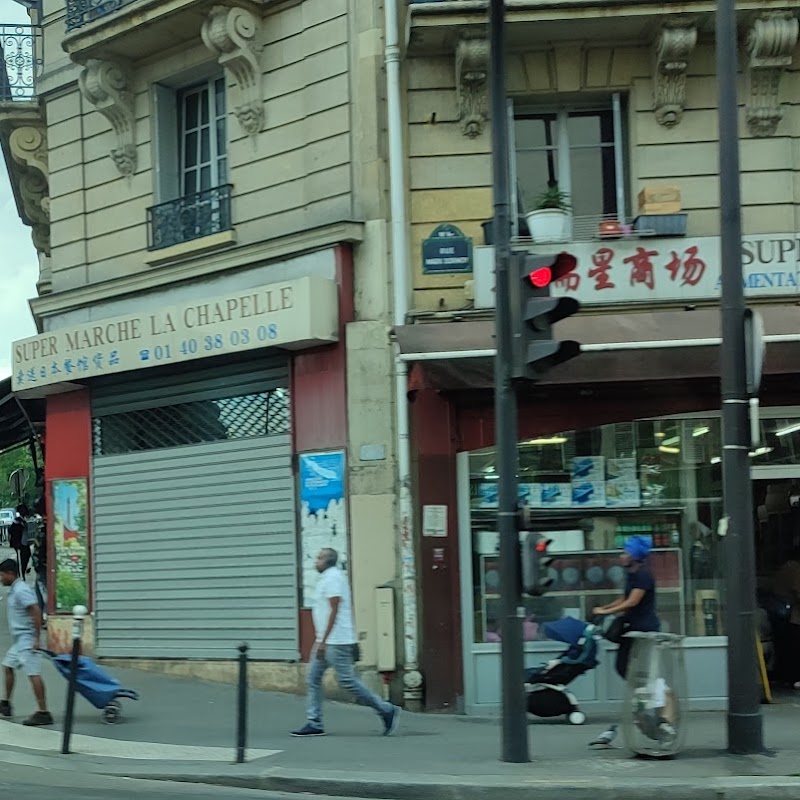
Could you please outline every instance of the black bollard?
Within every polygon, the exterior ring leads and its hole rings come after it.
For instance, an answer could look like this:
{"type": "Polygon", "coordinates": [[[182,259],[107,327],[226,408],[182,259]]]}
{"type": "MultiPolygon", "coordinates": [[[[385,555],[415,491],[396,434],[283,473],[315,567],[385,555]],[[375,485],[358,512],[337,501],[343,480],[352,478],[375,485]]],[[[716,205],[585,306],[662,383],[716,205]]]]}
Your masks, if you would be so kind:
{"type": "Polygon", "coordinates": [[[73,611],[73,642],[68,683],[66,709],[61,754],[70,754],[70,742],[73,724],[75,696],[79,658],[81,650],[81,642],[83,621],[88,611],[84,606],[74,606],[73,611]]]}
{"type": "Polygon", "coordinates": [[[240,764],[245,762],[245,757],[247,734],[247,698],[248,682],[247,678],[248,652],[249,647],[247,643],[242,643],[239,647],[238,703],[237,716],[237,748],[236,763],[240,764]]]}

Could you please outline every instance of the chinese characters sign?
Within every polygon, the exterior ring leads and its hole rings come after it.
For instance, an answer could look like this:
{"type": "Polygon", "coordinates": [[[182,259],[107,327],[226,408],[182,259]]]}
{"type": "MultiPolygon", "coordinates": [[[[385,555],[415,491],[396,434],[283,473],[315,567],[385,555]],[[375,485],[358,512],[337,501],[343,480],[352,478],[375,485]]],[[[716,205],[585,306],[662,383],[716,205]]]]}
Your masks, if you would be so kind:
{"type": "MultiPolygon", "coordinates": [[[[718,237],[682,238],[648,238],[571,243],[550,246],[547,252],[557,253],[560,247],[577,257],[577,269],[552,287],[552,295],[572,295],[584,305],[612,304],[630,302],[698,301],[718,298],[721,293],[720,264],[720,241],[718,237]]],[[[747,237],[743,243],[744,288],[746,295],[758,297],[800,297],[800,237],[796,233],[747,237]]],[[[475,307],[494,307],[494,248],[476,248],[475,291],[475,307]]]]}
{"type": "Polygon", "coordinates": [[[55,480],[51,482],[52,533],[54,545],[55,561],[55,606],[57,611],[71,611],[75,605],[88,605],[88,526],[87,479],[81,478],[70,480],[55,480]]]}
{"type": "Polygon", "coordinates": [[[102,375],[167,365],[219,355],[271,347],[299,348],[338,341],[338,318],[337,287],[333,281],[319,277],[306,277],[202,301],[123,317],[99,320],[15,342],[13,348],[13,391],[46,394],[41,388],[63,382],[78,381],[102,375]]]}

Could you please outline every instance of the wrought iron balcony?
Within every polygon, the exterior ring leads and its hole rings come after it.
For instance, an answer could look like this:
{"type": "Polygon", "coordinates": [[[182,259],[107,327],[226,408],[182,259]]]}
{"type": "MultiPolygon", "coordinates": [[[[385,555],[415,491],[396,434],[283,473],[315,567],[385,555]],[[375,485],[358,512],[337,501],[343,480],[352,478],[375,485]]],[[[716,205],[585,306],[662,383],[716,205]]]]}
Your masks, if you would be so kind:
{"type": "Polygon", "coordinates": [[[94,21],[114,13],[121,8],[137,0],[66,0],[66,23],[67,31],[77,30],[94,21]]]}
{"type": "Polygon", "coordinates": [[[152,251],[170,247],[231,229],[231,185],[225,185],[148,208],[148,249],[152,251]]]}
{"type": "Polygon", "coordinates": [[[26,25],[0,25],[0,101],[19,101],[32,100],[35,95],[35,81],[42,64],[41,51],[41,30],[37,27],[26,25]]]}

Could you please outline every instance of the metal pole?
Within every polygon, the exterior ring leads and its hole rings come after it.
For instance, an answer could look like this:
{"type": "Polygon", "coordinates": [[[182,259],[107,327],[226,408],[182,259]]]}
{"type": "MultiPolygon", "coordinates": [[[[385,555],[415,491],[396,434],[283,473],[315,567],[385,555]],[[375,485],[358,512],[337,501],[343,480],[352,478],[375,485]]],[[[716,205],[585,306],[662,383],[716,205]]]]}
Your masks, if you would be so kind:
{"type": "Polygon", "coordinates": [[[245,762],[247,732],[247,698],[248,682],[247,677],[249,645],[243,642],[239,647],[238,701],[237,706],[237,748],[236,763],[240,764],[245,762]]]}
{"type": "Polygon", "coordinates": [[[727,520],[727,531],[723,549],[726,580],[726,615],[729,698],[727,721],[729,751],[738,754],[755,754],[764,750],[756,642],[756,623],[755,550],[749,452],[750,440],[746,371],[745,304],[742,279],[740,171],[739,158],[737,85],[737,34],[735,0],[718,0],[716,18],[716,44],[719,97],[721,270],[722,276],[722,311],[721,385],[723,453],[722,457],[724,510],[727,520]]]}
{"type": "Polygon", "coordinates": [[[496,308],[495,325],[497,352],[495,359],[495,427],[499,478],[498,493],[498,528],[500,543],[502,662],[502,761],[520,763],[529,762],[527,719],[523,678],[524,663],[520,587],[520,548],[516,522],[517,498],[517,417],[516,398],[510,371],[513,333],[510,328],[509,274],[510,246],[508,123],[506,109],[504,18],[506,0],[490,0],[490,41],[491,121],[494,210],[496,308]]]}
{"type": "Polygon", "coordinates": [[[73,642],[68,683],[65,718],[62,742],[62,754],[69,754],[74,714],[74,707],[79,659],[80,655],[83,621],[88,611],[85,606],[74,606],[73,611],[73,642]]]}

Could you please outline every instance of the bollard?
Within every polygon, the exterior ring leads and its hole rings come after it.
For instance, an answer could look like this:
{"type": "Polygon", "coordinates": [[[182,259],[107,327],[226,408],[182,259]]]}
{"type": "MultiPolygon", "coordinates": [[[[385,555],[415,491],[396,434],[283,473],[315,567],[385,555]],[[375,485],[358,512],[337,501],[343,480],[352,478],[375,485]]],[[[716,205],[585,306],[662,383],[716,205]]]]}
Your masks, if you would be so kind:
{"type": "Polygon", "coordinates": [[[73,606],[73,642],[68,683],[66,709],[61,754],[69,754],[74,712],[75,694],[79,659],[81,648],[81,642],[84,619],[88,613],[88,609],[84,605],[73,606]]]}
{"type": "Polygon", "coordinates": [[[245,762],[245,757],[247,733],[247,698],[248,682],[247,678],[248,652],[249,647],[247,643],[242,643],[239,647],[238,699],[237,722],[237,748],[236,763],[240,764],[245,762]]]}

